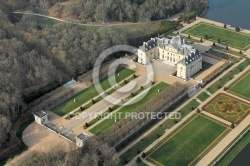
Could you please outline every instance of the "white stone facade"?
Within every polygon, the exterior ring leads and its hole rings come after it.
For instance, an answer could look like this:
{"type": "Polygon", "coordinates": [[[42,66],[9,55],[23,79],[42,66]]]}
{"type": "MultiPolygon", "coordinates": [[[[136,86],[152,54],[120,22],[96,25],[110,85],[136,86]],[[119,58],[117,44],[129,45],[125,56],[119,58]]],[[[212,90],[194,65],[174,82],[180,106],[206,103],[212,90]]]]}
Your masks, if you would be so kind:
{"type": "Polygon", "coordinates": [[[186,80],[196,73],[201,69],[202,69],[202,56],[197,49],[196,49],[192,46],[185,43],[185,39],[180,35],[176,35],[178,36],[174,36],[171,40],[166,38],[153,38],[149,41],[148,42],[144,42],[142,46],[138,49],[138,62],[142,64],[147,65],[151,60],[156,59],[157,59],[171,63],[177,67],[177,77],[179,77],[186,80]]]}
{"type": "Polygon", "coordinates": [[[34,114],[35,120],[35,122],[41,125],[43,125],[47,123],[48,123],[48,114],[46,112],[42,111],[38,112],[34,114]]]}

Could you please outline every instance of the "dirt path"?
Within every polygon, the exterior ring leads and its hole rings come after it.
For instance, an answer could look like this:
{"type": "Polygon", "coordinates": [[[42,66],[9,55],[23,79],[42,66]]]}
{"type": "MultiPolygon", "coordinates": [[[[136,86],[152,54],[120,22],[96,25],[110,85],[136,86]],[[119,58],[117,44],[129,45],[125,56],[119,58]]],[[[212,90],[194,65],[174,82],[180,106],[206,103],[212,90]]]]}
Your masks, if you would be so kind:
{"type": "Polygon", "coordinates": [[[101,27],[105,26],[108,27],[117,26],[130,25],[134,25],[145,24],[157,22],[166,21],[172,21],[179,17],[180,15],[181,14],[177,14],[170,17],[169,18],[155,21],[143,22],[131,23],[133,22],[116,23],[111,23],[95,24],[85,24],[77,22],[70,21],[61,19],[54,17],[41,14],[32,13],[28,12],[14,12],[12,13],[18,14],[29,15],[38,16],[51,19],[66,23],[77,25],[85,26],[96,27],[101,27]]]}

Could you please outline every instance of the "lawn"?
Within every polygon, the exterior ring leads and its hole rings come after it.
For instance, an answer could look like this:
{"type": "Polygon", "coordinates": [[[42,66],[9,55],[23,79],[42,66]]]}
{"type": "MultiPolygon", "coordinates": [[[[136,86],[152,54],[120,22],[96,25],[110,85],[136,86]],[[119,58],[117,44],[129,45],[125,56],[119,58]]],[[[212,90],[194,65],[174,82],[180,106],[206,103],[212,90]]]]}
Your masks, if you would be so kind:
{"type": "Polygon", "coordinates": [[[146,159],[156,165],[162,164],[163,165],[195,165],[201,159],[201,155],[208,153],[207,148],[215,147],[219,140],[220,140],[228,133],[227,126],[221,125],[223,124],[218,123],[214,120],[212,120],[203,115],[199,115],[195,114],[182,125],[174,131],[164,139],[157,145],[152,149],[148,152],[150,156],[146,159]]]}
{"type": "Polygon", "coordinates": [[[202,109],[221,118],[233,123],[237,124],[243,120],[250,112],[250,104],[244,102],[225,94],[220,93],[205,105],[204,105],[202,109]]]}
{"type": "MultiPolygon", "coordinates": [[[[60,116],[64,116],[65,115],[84,104],[89,101],[95,97],[99,95],[94,85],[93,85],[68,99],[55,107],[51,109],[51,111],[60,116]],[[77,101],[75,102],[74,103],[74,98],[77,101]]],[[[120,82],[130,76],[134,74],[134,71],[131,70],[126,68],[123,68],[116,72],[116,74],[111,75],[110,77],[116,77],[117,83],[120,82]],[[120,75],[118,78],[117,74],[118,72],[120,75]]],[[[106,78],[102,80],[101,79],[100,83],[103,89],[106,90],[110,88],[111,88],[111,86],[108,78],[106,78]]]]}
{"type": "Polygon", "coordinates": [[[203,61],[202,64],[202,69],[192,76],[194,78],[195,78],[208,69],[214,65],[203,61]]]}
{"type": "Polygon", "coordinates": [[[250,63],[250,59],[248,58],[246,58],[246,60],[238,66],[231,70],[225,75],[220,79],[217,81],[207,89],[209,92],[213,94],[214,93],[221,88],[229,81],[234,78],[234,76],[238,74],[243,71],[246,67],[248,67],[250,63]]]}
{"type": "Polygon", "coordinates": [[[246,50],[249,48],[250,44],[250,35],[242,33],[227,29],[217,26],[210,24],[204,23],[200,23],[183,32],[191,35],[197,36],[203,39],[206,34],[208,39],[215,42],[217,42],[219,38],[220,39],[222,44],[223,44],[237,48],[242,50],[246,50]]]}
{"type": "Polygon", "coordinates": [[[199,94],[197,98],[202,101],[204,102],[204,101],[210,97],[206,92],[202,92],[200,95],[199,94]]]}
{"type": "MultiPolygon", "coordinates": [[[[171,128],[176,124],[179,122],[174,119],[167,119],[167,120],[157,127],[157,128],[147,135],[133,146],[120,156],[121,161],[120,165],[124,165],[127,162],[133,159],[138,153],[139,152],[141,152],[156,140],[164,134],[166,129],[170,129],[171,128]]],[[[199,103],[194,100],[192,100],[184,107],[177,112],[180,112],[181,114],[181,119],[188,115],[191,112],[199,106],[199,103]]]]}
{"type": "Polygon", "coordinates": [[[231,93],[232,93],[248,100],[250,100],[250,70],[248,71],[242,76],[238,79],[231,85],[228,87],[230,87],[228,91],[231,93]]]}
{"type": "MultiPolygon", "coordinates": [[[[140,107],[142,106],[140,105],[146,104],[146,103],[150,98],[155,97],[158,93],[158,89],[162,90],[167,88],[169,85],[165,83],[161,82],[160,82],[149,90],[148,94],[142,99],[140,97],[135,100],[141,100],[131,105],[129,105],[122,107],[119,111],[115,112],[120,114],[119,118],[124,118],[126,113],[129,112],[131,112],[135,110],[140,107]]],[[[97,135],[104,131],[105,130],[110,127],[115,123],[117,123],[114,121],[119,121],[119,119],[112,118],[108,118],[106,119],[90,130],[90,132],[97,135]]]]}
{"type": "MultiPolygon", "coordinates": [[[[111,106],[113,107],[108,107],[110,108],[101,115],[102,116],[97,117],[84,125],[83,128],[86,129],[91,126],[93,125],[103,118],[108,116],[111,113],[122,106],[122,101],[120,102],[119,103],[119,104],[111,106]]],[[[132,94],[130,95],[126,98],[125,97],[126,102],[127,102],[133,98],[134,97],[141,93],[145,90],[151,86],[151,83],[146,84],[148,85],[143,86],[143,89],[141,88],[134,92],[133,91],[133,96],[132,94]]]]}

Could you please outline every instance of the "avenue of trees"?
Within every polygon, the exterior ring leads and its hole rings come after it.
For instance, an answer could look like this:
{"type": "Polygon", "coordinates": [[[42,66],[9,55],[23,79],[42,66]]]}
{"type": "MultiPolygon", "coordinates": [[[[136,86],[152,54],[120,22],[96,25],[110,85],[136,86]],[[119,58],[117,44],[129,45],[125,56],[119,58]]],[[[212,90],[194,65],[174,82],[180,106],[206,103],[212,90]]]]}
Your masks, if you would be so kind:
{"type": "MultiPolygon", "coordinates": [[[[142,119],[138,118],[133,118],[133,117],[125,119],[122,119],[117,122],[112,126],[97,136],[97,139],[101,142],[107,143],[112,147],[116,146],[116,145],[122,141],[129,135],[136,131],[136,130],[140,128],[147,122],[151,120],[149,117],[149,120],[146,116],[142,119]]],[[[155,97],[151,99],[144,104],[139,108],[135,110],[133,110],[133,112],[142,113],[152,112],[159,113],[163,111],[162,109],[170,105],[179,97],[187,92],[188,87],[178,82],[174,83],[176,84],[171,85],[171,87],[166,89],[162,91],[155,97]]]]}

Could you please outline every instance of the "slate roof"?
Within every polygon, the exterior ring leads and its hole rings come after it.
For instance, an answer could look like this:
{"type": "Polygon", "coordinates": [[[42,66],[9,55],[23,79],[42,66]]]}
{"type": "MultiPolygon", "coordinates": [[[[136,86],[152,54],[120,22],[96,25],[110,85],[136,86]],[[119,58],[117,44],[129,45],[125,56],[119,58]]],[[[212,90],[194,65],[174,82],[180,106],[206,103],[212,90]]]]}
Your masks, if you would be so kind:
{"type": "Polygon", "coordinates": [[[47,116],[47,113],[43,111],[39,111],[35,113],[35,115],[41,118],[45,116],[46,114],[47,116]]]}
{"type": "Polygon", "coordinates": [[[193,61],[202,56],[199,51],[192,46],[186,44],[185,39],[182,35],[176,35],[178,36],[173,36],[173,38],[172,39],[164,38],[150,38],[152,39],[147,42],[144,42],[142,46],[141,46],[138,48],[145,52],[146,52],[152,49],[157,46],[163,48],[165,47],[163,46],[170,46],[170,45],[175,48],[178,52],[179,54],[183,55],[183,59],[179,62],[177,63],[182,63],[186,65],[190,64],[193,61]]]}
{"type": "Polygon", "coordinates": [[[190,52],[192,53],[187,56],[184,57],[186,58],[184,58],[179,62],[177,63],[182,63],[183,65],[187,65],[191,63],[202,56],[197,49],[196,51],[195,49],[195,52],[190,52]]]}
{"type": "Polygon", "coordinates": [[[81,139],[81,140],[85,141],[89,139],[89,136],[85,134],[82,133],[78,135],[77,138],[81,139]]]}

